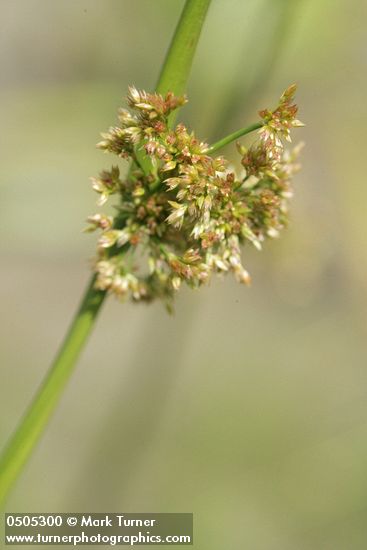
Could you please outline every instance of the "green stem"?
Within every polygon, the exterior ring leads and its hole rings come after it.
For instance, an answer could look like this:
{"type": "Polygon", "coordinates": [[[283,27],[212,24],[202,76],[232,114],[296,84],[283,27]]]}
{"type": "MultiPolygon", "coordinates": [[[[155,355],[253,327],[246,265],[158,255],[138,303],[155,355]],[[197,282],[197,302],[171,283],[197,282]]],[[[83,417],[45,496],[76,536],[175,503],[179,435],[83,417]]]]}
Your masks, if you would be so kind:
{"type": "Polygon", "coordinates": [[[1,456],[0,461],[0,504],[16,479],[24,464],[45,428],[50,416],[56,405],[91,330],[99,310],[105,298],[105,292],[94,290],[94,277],[93,277],[57,356],[47,375],[13,437],[1,456]]]}
{"type": "MultiPolygon", "coordinates": [[[[31,453],[41,436],[60,398],[93,326],[98,313],[106,296],[105,292],[98,291],[94,288],[95,276],[93,276],[89,284],[83,300],[66,337],[60,351],[39,390],[21,422],[0,457],[0,507],[14,484],[31,453]]],[[[194,54],[204,20],[211,0],[187,0],[172,41],[157,85],[157,91],[164,93],[171,91],[177,94],[184,93],[194,54]]]]}
{"type": "Polygon", "coordinates": [[[156,91],[161,94],[166,94],[169,90],[176,95],[180,95],[184,93],[186,89],[187,81],[202,28],[211,0],[187,0],[165,59],[156,87],[156,91]]]}
{"type": "Polygon", "coordinates": [[[247,134],[259,129],[263,126],[263,122],[257,122],[245,128],[243,128],[223,138],[209,147],[205,152],[211,154],[216,151],[220,149],[226,145],[247,134]]]}

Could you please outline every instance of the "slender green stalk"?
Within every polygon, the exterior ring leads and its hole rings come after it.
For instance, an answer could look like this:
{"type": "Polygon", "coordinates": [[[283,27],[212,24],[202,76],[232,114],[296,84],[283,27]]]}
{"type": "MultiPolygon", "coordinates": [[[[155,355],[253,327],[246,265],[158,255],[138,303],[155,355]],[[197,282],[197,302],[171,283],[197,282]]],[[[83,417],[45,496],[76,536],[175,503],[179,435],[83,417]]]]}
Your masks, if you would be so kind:
{"type": "Polygon", "coordinates": [[[164,94],[170,91],[176,95],[180,95],[185,92],[187,83],[188,75],[190,71],[200,34],[211,0],[187,0],[168,51],[157,83],[156,90],[159,93],[164,94]]]}
{"type": "MultiPolygon", "coordinates": [[[[93,326],[98,313],[107,294],[94,288],[95,277],[93,276],[63,344],[49,372],[20,424],[0,457],[0,506],[4,503],[5,499],[42,434],[60,398],[93,326]]],[[[157,91],[164,93],[171,91],[178,93],[184,92],[203,23],[211,0],[187,0],[181,17],[178,24],[157,84],[157,91]]]]}
{"type": "Polygon", "coordinates": [[[220,149],[226,145],[247,134],[259,129],[263,126],[263,122],[260,121],[249,126],[241,129],[223,138],[209,147],[205,152],[210,154],[220,149]]]}
{"type": "Polygon", "coordinates": [[[91,330],[106,294],[94,289],[94,277],[93,277],[57,356],[51,368],[38,391],[31,405],[10,442],[0,458],[0,504],[16,479],[21,469],[41,435],[56,405],[91,330]]]}

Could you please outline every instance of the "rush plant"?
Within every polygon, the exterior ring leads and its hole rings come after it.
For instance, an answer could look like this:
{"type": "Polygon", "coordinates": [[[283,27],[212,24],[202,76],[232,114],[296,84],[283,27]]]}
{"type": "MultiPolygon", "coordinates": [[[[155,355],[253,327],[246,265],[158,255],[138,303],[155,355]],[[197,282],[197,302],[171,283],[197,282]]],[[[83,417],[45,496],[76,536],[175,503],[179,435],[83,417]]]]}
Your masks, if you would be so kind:
{"type": "Polygon", "coordinates": [[[275,238],[286,224],[292,176],[298,169],[297,158],[299,146],[290,151],[285,148],[285,143],[290,140],[290,130],[303,124],[296,118],[297,108],[294,102],[295,86],[291,86],[284,92],[275,108],[261,110],[256,122],[227,136],[213,144],[204,143],[182,123],[175,125],[176,113],[188,101],[184,93],[193,57],[210,0],[187,0],[170,47],[155,92],[149,93],[130,86],[127,95],[127,107],[119,111],[117,124],[104,133],[99,148],[129,162],[130,167],[124,176],[117,164],[92,179],[93,189],[98,193],[98,205],[102,206],[111,198],[115,200],[115,216],[98,212],[89,217],[87,231],[99,231],[97,251],[92,277],[80,307],[54,363],[20,424],[0,458],[0,503],[4,500],[41,435],[61,395],[107,295],[114,294],[120,299],[148,302],[160,298],[171,311],[175,294],[183,283],[195,289],[207,283],[214,274],[232,273],[239,282],[249,284],[250,276],[243,263],[241,249],[247,243],[260,249],[265,238],[275,238]],[[230,142],[236,142],[241,158],[242,170],[237,174],[217,152],[230,142]],[[249,148],[239,144],[238,139],[251,132],[257,132],[253,143],[249,148]]]}

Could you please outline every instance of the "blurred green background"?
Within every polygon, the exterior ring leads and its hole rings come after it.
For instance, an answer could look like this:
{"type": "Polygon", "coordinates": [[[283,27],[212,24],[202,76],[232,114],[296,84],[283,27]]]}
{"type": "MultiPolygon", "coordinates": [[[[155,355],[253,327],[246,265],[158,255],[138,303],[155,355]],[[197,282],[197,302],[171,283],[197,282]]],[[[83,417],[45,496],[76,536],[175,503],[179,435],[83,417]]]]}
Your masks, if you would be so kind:
{"type": "MultiPolygon", "coordinates": [[[[247,247],[243,252],[254,282],[250,290],[225,277],[199,292],[181,291],[173,318],[168,316],[160,303],[146,307],[109,300],[54,418],[8,502],[8,511],[195,512],[195,547],[204,550],[234,549],[279,550],[365,550],[367,546],[367,365],[366,348],[367,190],[364,173],[367,65],[366,30],[367,4],[362,0],[213,0],[195,61],[188,91],[191,100],[181,116],[204,139],[210,141],[257,119],[256,110],[274,104],[286,85],[297,81],[300,116],[307,128],[294,132],[294,139],[307,141],[302,158],[303,170],[296,179],[290,227],[261,253],[247,247]]],[[[89,276],[88,259],[94,255],[95,237],[81,234],[85,218],[96,209],[88,178],[114,161],[94,148],[100,132],[114,122],[128,84],[152,90],[183,3],[179,0],[79,0],[55,2],[44,0],[0,0],[0,81],[1,269],[0,274],[1,332],[0,446],[5,442],[34,393],[60,343],[89,276]]],[[[224,152],[238,163],[233,146],[224,152]]]]}

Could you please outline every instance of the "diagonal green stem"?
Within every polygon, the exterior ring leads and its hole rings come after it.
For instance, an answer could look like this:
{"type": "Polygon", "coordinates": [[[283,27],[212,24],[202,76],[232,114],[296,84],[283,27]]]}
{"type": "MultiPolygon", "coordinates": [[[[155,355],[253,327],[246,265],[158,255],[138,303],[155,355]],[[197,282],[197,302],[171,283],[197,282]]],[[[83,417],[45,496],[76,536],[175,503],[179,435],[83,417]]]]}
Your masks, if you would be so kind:
{"type": "MultiPolygon", "coordinates": [[[[93,276],[87,288],[85,295],[59,352],[44,381],[20,424],[0,457],[0,506],[2,505],[41,436],[61,396],[78,358],[94,325],[98,313],[107,294],[94,288],[95,276],[93,276]]],[[[183,93],[185,89],[202,26],[211,0],[187,0],[183,12],[176,29],[162,70],[157,85],[157,89],[161,94],[171,90],[175,93],[183,93]]]]}
{"type": "Polygon", "coordinates": [[[156,90],[159,94],[164,94],[170,91],[177,95],[185,93],[188,79],[201,31],[211,0],[187,0],[168,51],[157,83],[156,90]]]}
{"type": "Polygon", "coordinates": [[[76,314],[60,350],[52,366],[37,393],[31,405],[0,459],[0,504],[13,484],[36,443],[44,430],[50,417],[69,378],[75,364],[94,324],[98,312],[105,298],[105,293],[94,289],[94,276],[88,287],[79,309],[76,314]]]}
{"type": "Polygon", "coordinates": [[[209,147],[205,152],[211,154],[216,151],[220,149],[226,145],[247,134],[259,129],[263,126],[263,122],[257,122],[245,128],[243,128],[223,138],[209,147]]]}

